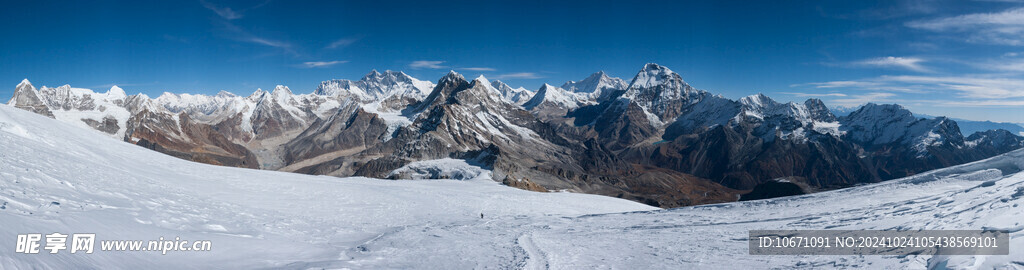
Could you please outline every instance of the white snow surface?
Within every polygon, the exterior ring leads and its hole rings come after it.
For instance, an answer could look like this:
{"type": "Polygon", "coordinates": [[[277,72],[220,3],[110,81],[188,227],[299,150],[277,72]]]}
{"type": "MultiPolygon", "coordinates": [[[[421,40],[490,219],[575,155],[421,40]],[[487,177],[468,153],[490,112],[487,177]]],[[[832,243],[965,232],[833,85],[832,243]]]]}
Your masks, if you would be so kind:
{"type": "MultiPolygon", "coordinates": [[[[44,269],[97,268],[149,269],[158,268],[206,268],[211,265],[226,269],[340,267],[359,268],[460,268],[467,265],[499,265],[514,260],[510,245],[507,254],[459,258],[442,250],[438,256],[452,258],[449,264],[391,264],[415,259],[392,260],[365,249],[366,245],[391,234],[442,226],[454,229],[522,219],[571,217],[588,214],[649,210],[654,208],[639,203],[603,196],[566,193],[538,193],[506,187],[490,180],[395,181],[364,178],[341,178],[222,167],[189,162],[121,142],[81,127],[77,127],[5,105],[0,105],[0,206],[0,241],[8,244],[0,245],[0,269],[40,268],[44,269]],[[97,240],[125,239],[154,240],[160,237],[213,241],[213,251],[168,253],[96,251],[89,255],[68,253],[15,255],[14,246],[17,233],[97,233],[97,240]]],[[[412,241],[393,248],[416,248],[412,241]]]]}
{"type": "Polygon", "coordinates": [[[801,196],[661,210],[615,198],[569,193],[536,193],[505,187],[488,180],[393,181],[362,178],[342,178],[220,167],[189,162],[126,144],[100,134],[0,104],[0,218],[0,255],[0,269],[102,268],[143,269],[165,268],[408,269],[524,268],[581,269],[748,269],[803,268],[929,269],[945,267],[955,269],[1020,269],[1024,262],[1024,186],[1024,149],[995,157],[887,182],[801,196]],[[749,256],[747,248],[748,229],[981,229],[1011,230],[1009,256],[749,256]],[[49,233],[97,233],[97,240],[126,239],[150,240],[162,237],[213,241],[213,252],[96,252],[92,254],[14,254],[16,234],[49,233]]]}

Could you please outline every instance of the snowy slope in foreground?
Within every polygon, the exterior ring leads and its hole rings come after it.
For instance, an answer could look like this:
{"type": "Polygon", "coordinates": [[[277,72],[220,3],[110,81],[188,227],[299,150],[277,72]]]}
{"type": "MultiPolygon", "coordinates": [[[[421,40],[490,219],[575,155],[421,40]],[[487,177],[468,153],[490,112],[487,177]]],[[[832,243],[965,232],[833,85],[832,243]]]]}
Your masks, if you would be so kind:
{"type": "MultiPolygon", "coordinates": [[[[489,175],[476,180],[396,181],[359,178],[341,178],[222,167],[189,162],[114,140],[98,132],[66,124],[5,105],[0,105],[0,206],[0,269],[108,267],[114,266],[132,269],[197,267],[211,264],[228,269],[272,267],[305,268],[304,263],[324,262],[362,268],[357,263],[372,257],[358,251],[358,246],[386,234],[416,228],[482,224],[486,221],[527,219],[654,209],[639,203],[595,195],[531,192],[503,186],[490,180],[489,175]],[[92,254],[71,254],[66,250],[57,254],[14,254],[17,233],[72,233],[97,233],[97,240],[124,239],[152,240],[162,237],[212,241],[213,251],[168,253],[96,251],[92,254]]],[[[467,258],[487,264],[514,259],[509,254],[492,254],[487,258],[467,258]]],[[[403,244],[394,248],[407,248],[416,246],[403,244]]]]}
{"type": "Polygon", "coordinates": [[[126,268],[181,268],[215,264],[224,268],[429,268],[460,269],[471,268],[586,269],[819,268],[920,269],[943,266],[958,268],[1024,268],[1024,178],[1024,151],[883,183],[797,197],[652,211],[648,207],[621,200],[580,194],[527,192],[504,187],[488,181],[386,181],[358,178],[345,179],[218,167],[186,162],[112,140],[98,134],[0,104],[0,199],[6,203],[0,214],[0,268],[109,266],[114,265],[126,268]],[[898,229],[1005,229],[1012,230],[1010,256],[747,256],[747,231],[753,229],[898,229]],[[12,255],[16,233],[95,232],[100,239],[150,239],[166,236],[213,241],[214,251],[193,253],[97,252],[91,255],[71,254],[12,255]]]}

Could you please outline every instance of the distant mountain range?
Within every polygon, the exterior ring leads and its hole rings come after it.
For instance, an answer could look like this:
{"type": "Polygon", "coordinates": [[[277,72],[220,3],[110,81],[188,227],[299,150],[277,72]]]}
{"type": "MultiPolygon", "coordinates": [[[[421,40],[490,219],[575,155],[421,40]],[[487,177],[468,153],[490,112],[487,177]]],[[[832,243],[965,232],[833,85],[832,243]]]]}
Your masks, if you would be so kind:
{"type": "MultiPolygon", "coordinates": [[[[995,122],[989,121],[976,121],[957,118],[950,118],[958,123],[961,133],[967,135],[985,131],[1003,129],[1020,136],[1024,136],[1024,124],[1018,123],[995,122]]],[[[852,107],[834,106],[829,109],[837,116],[845,116],[860,108],[860,106],[852,107]]],[[[924,114],[913,114],[920,118],[936,118],[936,116],[924,114]]]]}
{"type": "Polygon", "coordinates": [[[738,195],[780,178],[814,189],[830,189],[892,179],[998,155],[1024,146],[1018,130],[972,128],[968,137],[958,122],[944,117],[920,118],[898,105],[868,104],[838,116],[817,98],[800,103],[781,103],[759,93],[735,101],[689,86],[678,73],[657,64],[646,64],[629,82],[598,72],[578,82],[570,81],[558,87],[546,84],[534,91],[479,77],[470,81],[454,71],[433,83],[397,71],[371,72],[359,80],[324,80],[312,94],[294,94],[285,86],[244,96],[223,92],[213,96],[165,93],[155,99],[142,94],[128,96],[117,86],[104,93],[66,86],[36,89],[27,79],[18,85],[9,105],[103,132],[121,140],[184,159],[213,164],[324,175],[399,178],[422,173],[409,172],[411,162],[441,159],[462,159],[492,170],[493,179],[510,186],[539,191],[565,190],[621,197],[661,207],[671,207],[737,200],[738,195]]]}

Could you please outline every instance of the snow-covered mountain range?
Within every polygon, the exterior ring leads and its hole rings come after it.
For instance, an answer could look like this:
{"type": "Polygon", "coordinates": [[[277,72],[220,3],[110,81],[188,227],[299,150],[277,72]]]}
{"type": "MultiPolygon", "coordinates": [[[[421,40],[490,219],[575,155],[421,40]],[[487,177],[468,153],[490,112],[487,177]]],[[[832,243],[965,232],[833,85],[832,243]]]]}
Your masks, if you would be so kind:
{"type": "Polygon", "coordinates": [[[259,89],[245,97],[222,91],[214,96],[166,93],[154,99],[143,94],[129,95],[116,86],[104,93],[67,86],[35,88],[27,79],[20,83],[8,104],[71,124],[94,129],[118,139],[184,159],[212,164],[327,175],[401,178],[423,172],[395,172],[416,162],[446,158],[462,160],[492,170],[492,180],[530,190],[564,190],[621,197],[663,207],[734,201],[738,195],[774,179],[787,178],[815,189],[828,189],[893,179],[998,155],[1024,146],[1019,136],[995,131],[963,135],[955,121],[943,117],[922,119],[899,105],[865,105],[839,118],[821,101],[813,98],[801,103],[780,103],[760,93],[734,101],[688,85],[677,72],[657,64],[645,64],[629,83],[601,72],[556,87],[548,83],[533,91],[480,77],[470,80],[453,71],[434,83],[417,79],[399,71],[371,72],[359,80],[325,80],[310,94],[296,94],[284,85],[267,92],[259,89]]]}
{"type": "MultiPolygon", "coordinates": [[[[503,186],[491,180],[492,170],[480,166],[479,160],[446,158],[411,162],[395,172],[416,178],[439,176],[465,177],[461,180],[392,181],[359,177],[339,178],[208,165],[185,161],[115,140],[86,126],[58,121],[0,103],[0,218],[0,262],[1,269],[181,269],[186,268],[271,269],[389,269],[404,268],[461,269],[476,268],[583,269],[707,269],[730,268],[759,269],[799,268],[928,269],[1014,269],[1024,263],[1024,206],[1024,149],[975,162],[931,171],[892,181],[794,197],[685,207],[665,210],[622,199],[565,192],[531,192],[503,186]],[[896,230],[948,230],[971,229],[1008,230],[1009,255],[940,256],[920,255],[894,256],[757,256],[748,254],[748,231],[769,229],[896,230]],[[64,249],[55,254],[23,254],[14,252],[17,234],[95,233],[93,254],[72,253],[64,249]],[[156,240],[160,238],[212,242],[212,251],[104,251],[99,243],[110,240],[156,240]]],[[[437,110],[459,110],[456,106],[437,110]]]]}

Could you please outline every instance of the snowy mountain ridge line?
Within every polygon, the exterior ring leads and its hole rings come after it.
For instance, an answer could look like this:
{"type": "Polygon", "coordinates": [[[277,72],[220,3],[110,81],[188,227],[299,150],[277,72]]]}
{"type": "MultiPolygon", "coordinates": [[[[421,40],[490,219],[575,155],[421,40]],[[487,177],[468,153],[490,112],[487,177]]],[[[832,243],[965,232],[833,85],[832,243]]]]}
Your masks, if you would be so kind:
{"type": "MultiPolygon", "coordinates": [[[[374,70],[359,81],[341,80],[325,81],[310,94],[294,94],[285,86],[278,85],[268,97],[266,90],[258,89],[246,98],[224,91],[212,96],[201,94],[178,94],[166,92],[156,98],[150,98],[144,94],[135,94],[135,102],[150,109],[161,107],[174,114],[186,112],[198,120],[214,124],[231,114],[240,113],[249,115],[261,100],[269,98],[278,99],[280,104],[295,117],[302,113],[301,104],[319,104],[310,108],[317,116],[324,118],[340,106],[337,99],[324,99],[319,97],[350,98],[365,104],[365,108],[378,114],[396,110],[381,107],[385,98],[397,96],[406,96],[417,100],[424,98],[434,84],[414,78],[403,73],[389,70],[381,73],[374,70]],[[384,87],[390,83],[394,87],[384,87]]],[[[581,104],[591,104],[599,98],[592,93],[604,96],[616,89],[630,89],[622,96],[635,99],[642,89],[651,88],[664,84],[682,89],[677,95],[675,91],[662,91],[653,94],[665,99],[704,92],[692,88],[680,79],[672,79],[679,76],[666,67],[648,63],[628,86],[622,79],[609,77],[603,72],[598,72],[579,82],[569,81],[559,88],[545,83],[535,92],[521,88],[512,89],[500,81],[493,81],[490,88],[499,92],[505,100],[523,106],[528,110],[545,101],[574,110],[581,104]]],[[[56,88],[42,87],[37,94],[49,107],[85,111],[96,107],[78,104],[92,100],[104,101],[109,104],[121,103],[128,97],[121,88],[114,86],[108,92],[101,94],[88,89],[72,87],[66,85],[56,88]],[[91,99],[83,101],[88,94],[91,99]]],[[[747,108],[743,113],[756,118],[765,113],[771,114],[782,110],[775,101],[761,94],[739,99],[747,108]],[[756,102],[770,102],[768,108],[756,102]]],[[[793,112],[787,113],[799,117],[804,124],[812,122],[799,111],[807,109],[791,102],[786,104],[793,112]]],[[[657,113],[650,110],[658,104],[643,106],[653,118],[657,113]]],[[[32,86],[26,78],[17,87],[32,86]]],[[[103,117],[93,117],[96,121],[101,121],[103,117]]],[[[124,131],[114,135],[120,137],[124,131]]],[[[14,98],[7,103],[14,104],[14,98]]],[[[665,121],[661,122],[670,123],[677,120],[665,121]]]]}
{"type": "Polygon", "coordinates": [[[154,99],[142,94],[128,96],[114,86],[105,95],[66,86],[36,90],[27,79],[19,84],[9,104],[75,125],[97,130],[119,139],[180,158],[211,164],[336,176],[405,177],[424,173],[421,167],[401,173],[392,173],[412,163],[447,158],[482,158],[484,167],[493,168],[492,180],[537,190],[566,190],[623,197],[664,207],[728,201],[768,180],[785,177],[818,188],[836,188],[891,179],[989,157],[1024,146],[1024,138],[995,131],[965,136],[954,121],[943,118],[920,119],[901,106],[868,104],[845,116],[836,117],[820,99],[780,103],[761,93],[734,100],[689,86],[681,75],[664,66],[649,62],[628,82],[597,71],[581,81],[565,82],[564,88],[545,83],[535,92],[479,77],[470,81],[453,70],[435,83],[419,80],[399,71],[372,71],[360,80],[324,80],[313,93],[296,94],[282,84],[269,91],[259,89],[245,97],[222,91],[214,96],[165,93],[154,99]]]}

